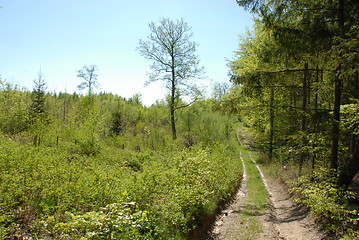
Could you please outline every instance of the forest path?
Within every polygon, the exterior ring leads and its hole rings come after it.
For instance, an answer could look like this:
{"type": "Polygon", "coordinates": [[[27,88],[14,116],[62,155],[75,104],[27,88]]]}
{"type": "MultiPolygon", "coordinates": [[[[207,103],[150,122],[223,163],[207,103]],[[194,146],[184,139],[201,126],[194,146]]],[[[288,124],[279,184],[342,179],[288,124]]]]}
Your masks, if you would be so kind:
{"type": "Polygon", "coordinates": [[[234,240],[253,239],[268,240],[272,239],[291,240],[314,240],[325,239],[325,235],[319,229],[313,218],[299,205],[292,200],[285,186],[274,179],[265,177],[258,165],[252,157],[249,151],[246,157],[241,153],[240,157],[243,164],[243,182],[232,204],[226,208],[216,222],[211,235],[210,239],[217,240],[234,240]],[[267,200],[265,204],[258,204],[251,194],[258,194],[256,193],[250,193],[248,189],[248,181],[256,177],[253,173],[247,171],[249,164],[254,164],[258,172],[264,186],[268,194],[267,200]]]}

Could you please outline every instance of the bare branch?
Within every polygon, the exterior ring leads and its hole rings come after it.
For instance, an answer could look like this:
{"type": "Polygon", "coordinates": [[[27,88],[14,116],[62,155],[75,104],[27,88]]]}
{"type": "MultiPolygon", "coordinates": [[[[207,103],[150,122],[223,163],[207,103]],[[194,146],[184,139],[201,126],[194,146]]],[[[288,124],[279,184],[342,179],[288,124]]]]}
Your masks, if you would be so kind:
{"type": "Polygon", "coordinates": [[[198,98],[195,98],[194,100],[189,103],[188,104],[177,107],[174,109],[176,110],[187,107],[191,105],[197,101],[198,101],[198,98]]]}

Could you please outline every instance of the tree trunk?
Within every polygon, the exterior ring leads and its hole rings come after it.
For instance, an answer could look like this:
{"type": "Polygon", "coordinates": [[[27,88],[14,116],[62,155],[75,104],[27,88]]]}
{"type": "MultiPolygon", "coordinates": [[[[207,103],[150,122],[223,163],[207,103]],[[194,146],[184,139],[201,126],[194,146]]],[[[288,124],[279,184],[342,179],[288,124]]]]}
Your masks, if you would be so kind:
{"type": "MultiPolygon", "coordinates": [[[[317,117],[318,113],[318,92],[319,74],[319,68],[317,64],[316,70],[316,74],[315,83],[316,83],[315,90],[314,107],[314,116],[315,116],[313,120],[314,120],[314,127],[313,132],[316,132],[318,127],[318,121],[317,117]]],[[[313,172],[315,168],[315,159],[316,155],[317,154],[313,153],[312,158],[312,167],[311,165],[313,172]]],[[[314,143],[313,148],[317,147],[316,146],[316,143],[314,143]]]]}
{"type": "Polygon", "coordinates": [[[273,154],[273,148],[274,142],[273,144],[274,136],[274,88],[272,87],[270,91],[270,126],[269,143],[269,160],[272,160],[273,154]]]}
{"type": "MultiPolygon", "coordinates": [[[[330,168],[333,172],[338,170],[338,153],[339,145],[340,123],[340,107],[342,91],[341,68],[341,63],[339,63],[337,70],[337,75],[335,79],[334,88],[334,103],[333,116],[332,139],[331,151],[330,168]]],[[[344,36],[345,31],[344,26],[345,28],[345,17],[344,8],[345,10],[344,4],[345,0],[339,0],[338,4],[338,8],[337,15],[340,33],[339,36],[344,36]]]]}
{"type": "Polygon", "coordinates": [[[172,135],[172,138],[175,139],[177,138],[176,132],[175,117],[174,101],[174,98],[171,99],[171,104],[170,108],[172,109],[170,109],[171,119],[172,135]]]}
{"type": "MultiPolygon", "coordinates": [[[[359,135],[355,134],[351,134],[349,144],[349,152],[350,156],[347,158],[342,167],[339,173],[338,178],[338,185],[347,188],[350,184],[352,180],[359,171],[359,135]]],[[[352,97],[357,98],[358,98],[359,93],[358,92],[358,72],[357,70],[354,74],[353,85],[352,92],[351,93],[352,97]]]]}
{"type": "Polygon", "coordinates": [[[334,101],[333,118],[332,135],[331,154],[330,165],[330,169],[334,170],[338,170],[338,153],[339,145],[340,123],[340,109],[341,95],[342,89],[341,91],[342,82],[340,74],[341,68],[341,63],[338,67],[338,72],[337,76],[335,80],[334,93],[334,101]]]}
{"type": "Polygon", "coordinates": [[[306,144],[306,137],[305,133],[307,128],[307,115],[306,117],[307,106],[308,86],[307,88],[308,80],[308,63],[305,63],[304,68],[304,72],[302,86],[302,106],[301,111],[302,109],[301,118],[301,127],[302,137],[301,150],[299,160],[299,171],[301,172],[305,158],[305,154],[306,155],[303,149],[303,148],[306,144]]]}
{"type": "Polygon", "coordinates": [[[351,94],[353,98],[359,98],[359,80],[358,71],[355,71],[354,74],[353,85],[352,92],[351,94]]]}
{"type": "Polygon", "coordinates": [[[356,135],[352,134],[351,137],[351,143],[352,147],[350,152],[351,152],[350,156],[347,160],[346,164],[345,165],[341,170],[338,177],[338,185],[347,188],[350,184],[352,180],[359,171],[359,135],[356,135]]]}
{"type": "Polygon", "coordinates": [[[343,36],[345,32],[345,28],[344,30],[345,24],[345,0],[339,0],[338,5],[338,13],[337,11],[338,22],[340,27],[339,31],[340,29],[340,34],[343,36]]]}
{"type": "Polygon", "coordinates": [[[171,75],[172,73],[171,89],[171,94],[170,109],[172,133],[172,138],[175,139],[177,138],[176,132],[175,115],[175,97],[176,92],[175,77],[175,62],[173,54],[172,56],[171,75]]]}

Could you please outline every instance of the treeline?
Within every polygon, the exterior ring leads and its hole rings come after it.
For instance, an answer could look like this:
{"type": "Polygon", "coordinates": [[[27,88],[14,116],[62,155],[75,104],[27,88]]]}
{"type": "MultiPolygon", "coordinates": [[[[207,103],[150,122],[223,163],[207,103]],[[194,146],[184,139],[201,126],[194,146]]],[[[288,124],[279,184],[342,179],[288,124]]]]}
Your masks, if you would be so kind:
{"type": "MultiPolygon", "coordinates": [[[[233,82],[237,85],[222,104],[229,111],[239,112],[244,125],[252,130],[254,137],[253,145],[266,152],[272,162],[279,162],[281,166],[295,165],[300,175],[309,172],[308,182],[333,184],[334,189],[347,188],[359,170],[359,80],[358,76],[359,66],[359,2],[354,0],[320,1],[295,1],[257,1],[237,0],[238,5],[255,14],[255,28],[242,37],[235,59],[229,63],[233,82]],[[315,172],[322,168],[328,177],[318,176],[315,172]]],[[[322,208],[335,215],[323,203],[322,208]]],[[[320,192],[330,200],[329,193],[320,192]]],[[[338,198],[332,202],[339,202],[338,198]]]]}
{"type": "Polygon", "coordinates": [[[34,91],[23,90],[5,81],[0,81],[0,236],[4,239],[45,238],[54,239],[183,239],[194,233],[196,228],[200,227],[206,217],[214,214],[218,205],[225,201],[236,189],[240,182],[241,166],[236,152],[235,127],[237,120],[232,117],[223,115],[214,109],[218,108],[218,101],[209,99],[197,101],[190,106],[177,110],[176,118],[178,130],[178,138],[173,140],[167,102],[161,101],[149,107],[142,106],[140,95],[136,94],[128,100],[110,93],[90,94],[86,95],[47,92],[45,80],[40,76],[34,82],[34,91]]]}

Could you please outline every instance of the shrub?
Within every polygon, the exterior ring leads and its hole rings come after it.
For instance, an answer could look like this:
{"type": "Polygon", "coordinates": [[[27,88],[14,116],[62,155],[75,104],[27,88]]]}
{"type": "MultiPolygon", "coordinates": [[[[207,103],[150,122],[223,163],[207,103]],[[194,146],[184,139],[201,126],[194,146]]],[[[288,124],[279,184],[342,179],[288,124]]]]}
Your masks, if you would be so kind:
{"type": "Polygon", "coordinates": [[[151,231],[146,211],[140,211],[135,202],[129,202],[127,203],[118,203],[110,204],[98,211],[87,212],[83,214],[77,215],[67,212],[65,221],[57,221],[54,217],[50,216],[44,221],[40,222],[39,227],[41,227],[44,236],[46,236],[57,239],[136,239],[146,239],[147,237],[151,237],[151,231]]]}
{"type": "Polygon", "coordinates": [[[335,184],[336,179],[330,176],[329,171],[325,169],[321,169],[314,173],[314,178],[309,175],[298,178],[300,179],[293,184],[297,187],[292,188],[293,191],[299,194],[296,201],[310,207],[311,211],[315,213],[318,218],[327,222],[328,230],[340,236],[341,235],[348,231],[350,232],[357,223],[359,219],[357,210],[350,210],[348,207],[348,200],[355,197],[351,192],[343,190],[335,184]]]}

